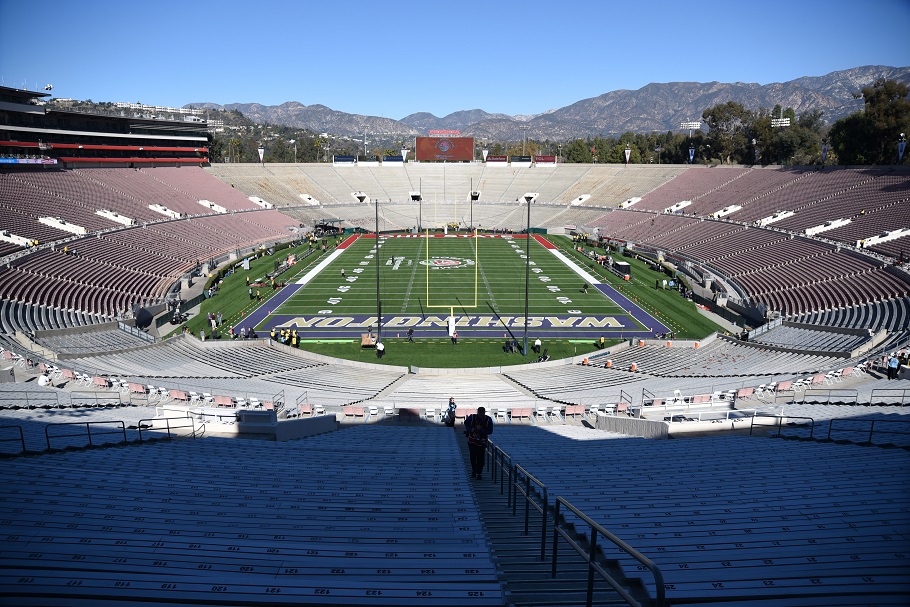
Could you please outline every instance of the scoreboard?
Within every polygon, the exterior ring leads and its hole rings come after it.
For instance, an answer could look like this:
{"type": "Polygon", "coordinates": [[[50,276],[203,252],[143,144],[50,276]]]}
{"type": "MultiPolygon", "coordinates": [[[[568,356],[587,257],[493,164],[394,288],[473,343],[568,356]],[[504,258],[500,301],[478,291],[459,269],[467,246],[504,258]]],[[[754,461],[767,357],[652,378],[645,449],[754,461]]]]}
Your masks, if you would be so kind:
{"type": "Polygon", "coordinates": [[[415,156],[418,161],[425,162],[439,161],[460,162],[470,162],[474,160],[474,137],[416,137],[415,156]]]}

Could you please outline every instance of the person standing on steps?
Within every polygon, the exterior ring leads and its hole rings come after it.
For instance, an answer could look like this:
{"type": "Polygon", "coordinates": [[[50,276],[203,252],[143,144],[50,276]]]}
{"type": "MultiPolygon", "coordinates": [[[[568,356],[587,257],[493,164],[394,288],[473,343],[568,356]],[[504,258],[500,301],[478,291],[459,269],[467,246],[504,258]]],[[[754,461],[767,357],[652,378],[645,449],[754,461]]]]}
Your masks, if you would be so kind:
{"type": "Polygon", "coordinates": [[[467,437],[472,471],[472,479],[481,480],[485,461],[485,453],[487,438],[493,431],[493,420],[485,414],[485,407],[478,407],[477,413],[467,416],[465,423],[465,433],[467,437]]]}

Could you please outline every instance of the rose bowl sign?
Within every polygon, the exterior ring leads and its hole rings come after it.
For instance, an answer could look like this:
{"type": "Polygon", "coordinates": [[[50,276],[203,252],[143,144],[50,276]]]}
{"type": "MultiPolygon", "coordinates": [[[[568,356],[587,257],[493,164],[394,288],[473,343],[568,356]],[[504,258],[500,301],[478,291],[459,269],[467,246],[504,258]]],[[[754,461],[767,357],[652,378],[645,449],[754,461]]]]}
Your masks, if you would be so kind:
{"type": "Polygon", "coordinates": [[[430,269],[438,270],[441,269],[454,269],[472,266],[476,263],[472,260],[452,257],[433,257],[419,262],[421,265],[430,266],[430,269]]]}

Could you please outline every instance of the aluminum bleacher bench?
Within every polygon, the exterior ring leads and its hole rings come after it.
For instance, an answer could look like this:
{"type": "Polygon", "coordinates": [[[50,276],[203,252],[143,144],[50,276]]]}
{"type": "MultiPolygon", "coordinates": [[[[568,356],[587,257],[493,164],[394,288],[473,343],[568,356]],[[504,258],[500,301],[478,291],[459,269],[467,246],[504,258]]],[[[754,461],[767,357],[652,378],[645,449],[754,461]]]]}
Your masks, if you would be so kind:
{"type": "Polygon", "coordinates": [[[54,573],[46,572],[37,574],[29,570],[13,570],[0,576],[0,596],[25,592],[42,597],[73,600],[92,600],[100,595],[126,601],[182,602],[210,601],[213,593],[221,600],[252,604],[280,597],[282,603],[359,605],[472,606],[501,605],[503,600],[501,588],[496,581],[435,582],[430,578],[425,581],[395,581],[371,580],[340,574],[345,568],[333,569],[335,575],[323,576],[319,579],[300,578],[300,568],[286,567],[277,575],[270,574],[267,582],[257,575],[250,581],[243,575],[232,576],[230,582],[224,582],[222,576],[207,580],[194,577],[187,579],[165,570],[161,573],[127,573],[121,576],[106,572],[54,573]]]}

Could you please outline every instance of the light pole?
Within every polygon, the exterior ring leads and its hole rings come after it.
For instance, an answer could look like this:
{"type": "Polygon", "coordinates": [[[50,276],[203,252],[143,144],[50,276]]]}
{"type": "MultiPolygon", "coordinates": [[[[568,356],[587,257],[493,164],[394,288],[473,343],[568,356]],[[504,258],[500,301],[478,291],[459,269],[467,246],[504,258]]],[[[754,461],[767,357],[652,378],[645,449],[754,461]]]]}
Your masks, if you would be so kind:
{"type": "Polygon", "coordinates": [[[524,156],[526,155],[527,133],[531,126],[527,125],[520,125],[518,128],[524,132],[523,149],[522,155],[524,156]]]}
{"type": "Polygon", "coordinates": [[[690,140],[691,139],[693,130],[698,130],[701,126],[701,121],[684,121],[680,123],[680,130],[688,130],[690,140]]]}
{"type": "Polygon", "coordinates": [[[531,238],[530,227],[531,203],[533,196],[528,195],[524,197],[527,205],[526,254],[526,273],[525,296],[524,326],[523,345],[523,355],[527,357],[528,349],[528,334],[529,312],[529,287],[530,265],[530,246],[531,238]]]}
{"type": "MultiPolygon", "coordinates": [[[[787,127],[791,126],[791,121],[789,117],[785,118],[783,116],[783,108],[781,105],[780,110],[780,116],[777,118],[771,118],[771,125],[772,129],[787,127]]],[[[782,155],[783,151],[780,144],[778,150],[779,159],[779,163],[782,164],[782,155]]],[[[778,144],[781,143],[778,137],[778,144]]]]}
{"type": "Polygon", "coordinates": [[[561,152],[562,144],[558,144],[557,147],[558,151],[557,162],[560,162],[561,160],[561,152]]]}
{"type": "Polygon", "coordinates": [[[293,139],[289,140],[289,143],[293,144],[294,148],[294,162],[296,165],[297,161],[297,144],[296,139],[293,139]]]}
{"type": "MultiPolygon", "coordinates": [[[[474,179],[475,178],[471,177],[471,190],[468,194],[468,197],[471,201],[471,223],[470,227],[472,232],[474,231],[474,179]]],[[[475,247],[477,245],[477,241],[475,239],[474,243],[475,247]]]]}
{"type": "Polygon", "coordinates": [[[898,164],[902,164],[902,159],[905,151],[906,145],[906,138],[905,133],[902,132],[900,135],[900,138],[898,142],[898,164]]]}
{"type": "Polygon", "coordinates": [[[377,310],[377,345],[381,340],[382,321],[381,306],[380,281],[380,235],[379,226],[378,203],[378,196],[375,201],[375,224],[376,250],[375,254],[376,262],[376,288],[377,310]]]}

